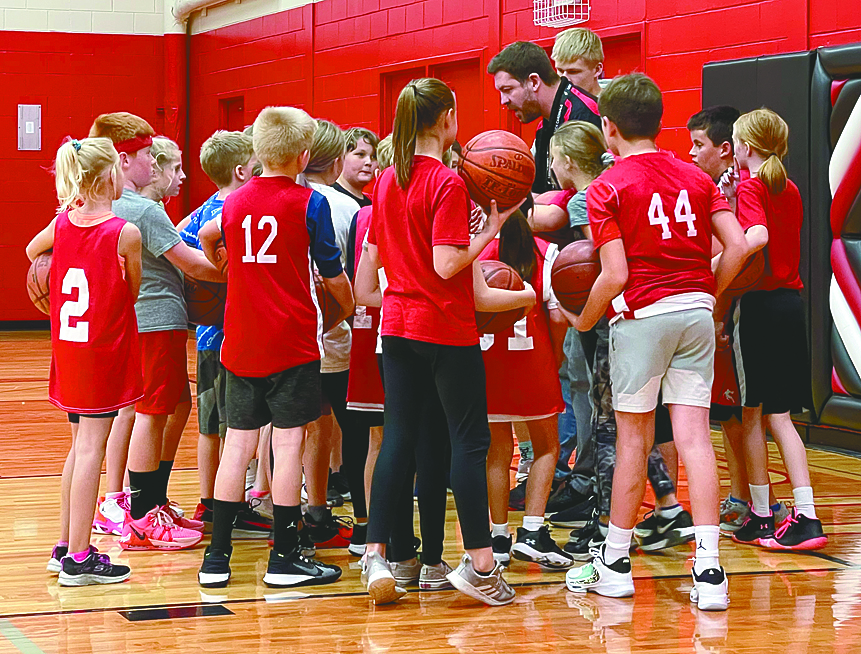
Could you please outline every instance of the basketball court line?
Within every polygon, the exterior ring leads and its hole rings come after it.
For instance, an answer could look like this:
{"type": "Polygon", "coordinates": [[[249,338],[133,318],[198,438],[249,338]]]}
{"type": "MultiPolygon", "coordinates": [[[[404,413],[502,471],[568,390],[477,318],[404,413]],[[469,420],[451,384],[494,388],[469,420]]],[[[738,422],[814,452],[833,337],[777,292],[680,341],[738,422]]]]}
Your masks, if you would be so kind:
{"type": "Polygon", "coordinates": [[[16,627],[8,620],[0,618],[0,635],[12,644],[17,650],[23,654],[45,654],[44,651],[29,639],[16,627]]]}

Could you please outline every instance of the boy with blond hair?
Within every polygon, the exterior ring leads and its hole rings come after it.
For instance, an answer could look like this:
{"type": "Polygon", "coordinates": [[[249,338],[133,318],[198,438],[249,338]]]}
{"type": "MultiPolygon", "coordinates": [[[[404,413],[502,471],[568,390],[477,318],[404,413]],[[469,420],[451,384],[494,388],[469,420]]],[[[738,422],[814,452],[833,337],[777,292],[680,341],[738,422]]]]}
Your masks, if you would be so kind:
{"type": "Polygon", "coordinates": [[[227,431],[215,483],[212,538],[199,572],[199,583],[205,587],[224,587],[230,579],[231,535],[237,514],[244,506],[244,473],[258,446],[258,429],[271,422],[274,469],[272,479],[274,541],[263,582],[274,588],[332,583],[340,577],[341,569],[304,558],[298,537],[302,521],[300,502],[305,426],[321,416],[322,319],[314,291],[311,262],[315,263],[325,286],[339,304],[345,317],[354,307],[351,285],[343,271],[328,202],[321,194],[295,182],[309,162],[309,150],[317,127],[315,121],[299,108],[270,107],[263,110],[254,123],[253,146],[264,172],[227,197],[220,217],[205,224],[200,233],[201,243],[210,260],[215,260],[214,245],[222,232],[227,253],[228,283],[221,362],[225,368],[227,431]]]}
{"type": "MultiPolygon", "coordinates": [[[[197,326],[197,388],[199,436],[198,445],[198,468],[201,498],[194,517],[203,522],[206,528],[211,529],[215,479],[220,456],[220,438],[224,437],[226,428],[224,371],[219,356],[224,334],[219,326],[197,326]]],[[[203,170],[219,190],[178,226],[181,237],[191,247],[201,249],[199,232],[202,227],[221,215],[225,199],[251,179],[256,159],[253,152],[252,137],[239,131],[216,131],[201,147],[200,160],[203,170]]],[[[267,538],[271,528],[270,521],[257,513],[248,505],[239,511],[234,527],[234,536],[267,538]]]]}
{"type": "Polygon", "coordinates": [[[587,28],[572,28],[561,32],[556,35],[551,57],[554,62],[559,75],[567,79],[574,85],[597,97],[601,92],[601,87],[598,81],[603,73],[604,52],[600,37],[594,32],[587,28]]]}
{"type": "Polygon", "coordinates": [[[129,113],[120,112],[100,115],[91,127],[90,136],[110,138],[119,154],[125,177],[125,187],[121,197],[112,204],[115,214],[139,228],[142,241],[142,275],[140,292],[135,306],[140,340],[144,387],[144,398],[137,403],[129,448],[128,465],[131,498],[120,541],[125,550],[176,550],[193,546],[202,539],[202,523],[184,518],[167,500],[167,487],[172,461],[161,461],[164,435],[168,419],[180,403],[190,401],[186,354],[187,320],[182,273],[207,281],[223,281],[220,273],[203,256],[183,243],[175,227],[161,206],[140,194],[153,180],[153,158],[150,152],[154,130],[144,119],[129,113]]]}

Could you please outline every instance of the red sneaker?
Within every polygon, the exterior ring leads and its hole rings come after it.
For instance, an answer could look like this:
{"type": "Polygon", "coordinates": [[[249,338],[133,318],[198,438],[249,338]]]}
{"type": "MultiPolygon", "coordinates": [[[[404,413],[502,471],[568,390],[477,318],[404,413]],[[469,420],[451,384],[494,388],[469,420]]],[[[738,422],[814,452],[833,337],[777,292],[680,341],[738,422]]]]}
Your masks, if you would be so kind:
{"type": "Polygon", "coordinates": [[[340,548],[346,548],[350,546],[352,535],[352,521],[348,518],[335,516],[330,511],[325,519],[316,523],[310,513],[306,513],[303,518],[311,539],[317,549],[340,548]]]}
{"type": "Polygon", "coordinates": [[[121,547],[126,550],[177,550],[189,548],[199,543],[203,536],[201,532],[181,527],[176,524],[168,513],[160,507],[156,507],[139,520],[132,520],[129,515],[125,523],[120,541],[121,547]]]}
{"type": "Polygon", "coordinates": [[[197,531],[203,534],[205,523],[201,520],[185,518],[184,514],[181,510],[177,511],[178,506],[174,505],[175,504],[170,502],[167,504],[160,508],[168,514],[176,525],[182,528],[197,531]]]}

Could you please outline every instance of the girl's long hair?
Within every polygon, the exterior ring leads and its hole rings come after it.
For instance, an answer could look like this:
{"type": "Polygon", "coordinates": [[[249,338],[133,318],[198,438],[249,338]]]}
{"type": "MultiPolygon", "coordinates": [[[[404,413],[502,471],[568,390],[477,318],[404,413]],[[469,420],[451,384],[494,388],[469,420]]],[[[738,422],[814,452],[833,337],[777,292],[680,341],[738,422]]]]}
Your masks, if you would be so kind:
{"type": "Polygon", "coordinates": [[[116,179],[116,170],[119,165],[119,157],[111,140],[107,138],[91,137],[79,141],[69,138],[58,149],[53,169],[59,205],[58,213],[78,205],[87,198],[100,198],[109,194],[111,181],[116,179]]]}
{"type": "Polygon", "coordinates": [[[771,193],[780,194],[786,187],[788,176],[782,160],[787,155],[789,130],[785,121],[775,112],[765,108],[761,108],[742,115],[734,124],[734,135],[740,140],[748,144],[752,149],[766,159],[757,173],[757,177],[762,181],[771,193]]]}

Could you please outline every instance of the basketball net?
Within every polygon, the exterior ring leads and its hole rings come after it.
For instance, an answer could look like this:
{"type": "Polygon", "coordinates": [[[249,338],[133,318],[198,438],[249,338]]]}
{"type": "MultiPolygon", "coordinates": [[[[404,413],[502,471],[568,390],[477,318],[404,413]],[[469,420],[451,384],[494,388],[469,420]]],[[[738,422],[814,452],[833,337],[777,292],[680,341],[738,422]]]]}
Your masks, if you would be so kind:
{"type": "Polygon", "coordinates": [[[534,0],[534,25],[549,27],[566,27],[587,22],[590,17],[590,0],[534,0]]]}

